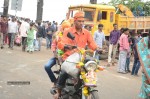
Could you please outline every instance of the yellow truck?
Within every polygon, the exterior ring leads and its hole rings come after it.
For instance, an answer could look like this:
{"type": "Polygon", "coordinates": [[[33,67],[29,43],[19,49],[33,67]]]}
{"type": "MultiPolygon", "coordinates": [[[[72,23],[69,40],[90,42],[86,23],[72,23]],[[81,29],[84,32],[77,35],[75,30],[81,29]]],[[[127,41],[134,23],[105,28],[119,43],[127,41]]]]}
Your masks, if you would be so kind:
{"type": "Polygon", "coordinates": [[[91,30],[92,34],[93,33],[97,30],[98,23],[99,25],[100,23],[104,25],[104,29],[103,30],[105,34],[105,36],[108,36],[109,38],[110,33],[113,29],[113,25],[114,23],[118,24],[118,27],[119,29],[127,27],[128,28],[131,30],[135,31],[135,33],[140,30],[142,32],[148,32],[150,28],[150,16],[134,17],[134,16],[130,10],[126,6],[122,5],[118,5],[118,9],[123,12],[121,13],[123,14],[116,14],[117,10],[116,11],[115,7],[106,5],[92,4],[86,4],[82,5],[70,6],[67,15],[67,19],[72,18],[74,15],[78,10],[86,12],[85,13],[85,25],[88,25],[92,27],[91,30]]]}

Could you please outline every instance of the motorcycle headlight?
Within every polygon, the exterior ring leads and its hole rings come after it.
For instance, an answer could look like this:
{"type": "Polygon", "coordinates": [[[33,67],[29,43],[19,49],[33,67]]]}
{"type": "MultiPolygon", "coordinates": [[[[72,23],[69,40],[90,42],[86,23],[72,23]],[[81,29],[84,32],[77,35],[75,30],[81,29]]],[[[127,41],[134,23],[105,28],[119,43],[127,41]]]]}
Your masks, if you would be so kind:
{"type": "Polygon", "coordinates": [[[84,65],[86,66],[84,66],[87,71],[92,70],[96,70],[97,68],[97,63],[94,61],[89,61],[84,65]]]}

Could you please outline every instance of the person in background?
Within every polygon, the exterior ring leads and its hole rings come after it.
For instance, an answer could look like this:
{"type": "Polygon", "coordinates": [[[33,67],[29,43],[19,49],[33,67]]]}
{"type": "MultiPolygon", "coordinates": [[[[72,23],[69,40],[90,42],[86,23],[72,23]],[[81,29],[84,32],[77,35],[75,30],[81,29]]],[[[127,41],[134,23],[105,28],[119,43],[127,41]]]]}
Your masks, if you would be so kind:
{"type": "Polygon", "coordinates": [[[91,31],[90,28],[90,26],[88,25],[86,25],[83,27],[89,31],[91,31]]]}
{"type": "Polygon", "coordinates": [[[19,34],[21,35],[22,39],[22,51],[25,52],[27,43],[27,31],[30,27],[29,22],[28,24],[28,19],[25,19],[24,21],[23,19],[21,25],[19,29],[19,34]]]}
{"type": "Polygon", "coordinates": [[[132,42],[131,38],[130,40],[131,36],[130,34],[128,38],[129,42],[129,53],[128,51],[126,61],[125,70],[128,74],[129,73],[131,72],[129,67],[130,65],[130,60],[132,48],[131,49],[132,42]]]}
{"type": "Polygon", "coordinates": [[[37,28],[35,24],[34,23],[33,29],[34,27],[34,40],[33,44],[34,48],[34,51],[37,51],[38,49],[38,43],[36,35],[37,37],[36,33],[37,35],[37,28]]]}
{"type": "Polygon", "coordinates": [[[150,29],[149,32],[148,36],[143,38],[138,42],[136,46],[137,50],[137,51],[141,65],[142,69],[143,73],[142,71],[142,83],[141,90],[139,94],[139,99],[149,99],[150,97],[150,29]]]}
{"type": "Polygon", "coordinates": [[[142,39],[142,37],[141,32],[138,32],[138,34],[137,32],[138,38],[142,39]]]}
{"type": "Polygon", "coordinates": [[[123,33],[124,28],[121,28],[120,31],[120,37],[123,33]]]}
{"type": "Polygon", "coordinates": [[[34,28],[33,30],[34,23],[30,23],[30,28],[31,29],[27,30],[27,52],[28,52],[32,53],[34,50],[33,44],[34,40],[34,28]]]}
{"type": "Polygon", "coordinates": [[[41,50],[42,38],[44,37],[44,33],[42,25],[41,27],[41,22],[38,22],[38,24],[37,31],[38,29],[37,34],[38,46],[38,50],[40,51],[41,50]]]}
{"type": "Polygon", "coordinates": [[[43,33],[43,38],[47,37],[46,36],[46,29],[48,28],[48,24],[45,20],[43,24],[42,23],[43,33]]]}
{"type": "Polygon", "coordinates": [[[18,46],[21,46],[21,37],[19,31],[19,30],[21,26],[22,22],[18,20],[17,22],[18,28],[18,33],[16,35],[14,44],[18,46]]]}
{"type": "Polygon", "coordinates": [[[113,66],[114,64],[116,61],[115,62],[116,53],[118,42],[120,35],[120,31],[118,29],[118,25],[117,24],[113,24],[114,29],[115,30],[111,31],[110,36],[110,40],[109,49],[108,58],[108,62],[107,66],[110,66],[112,62],[113,66]],[[113,55],[111,59],[111,57],[113,51],[113,55]]]}
{"type": "Polygon", "coordinates": [[[147,32],[143,32],[142,35],[142,37],[147,37],[148,35],[148,33],[147,32]]]}
{"type": "MultiPolygon", "coordinates": [[[[121,28],[120,31],[120,37],[123,33],[123,29],[125,28],[121,28]]],[[[119,54],[119,52],[120,44],[118,42],[118,47],[117,48],[119,54]]]]}
{"type": "Polygon", "coordinates": [[[0,29],[0,48],[3,49],[5,47],[3,45],[8,42],[6,42],[7,40],[7,36],[8,26],[7,17],[5,16],[1,16],[0,29]]]}
{"type": "Polygon", "coordinates": [[[118,73],[126,74],[125,67],[126,63],[127,53],[129,53],[129,40],[128,42],[129,29],[128,28],[124,28],[123,33],[120,38],[119,43],[120,41],[120,51],[119,55],[118,68],[118,73]]]}
{"type": "Polygon", "coordinates": [[[47,49],[51,48],[52,38],[53,33],[54,35],[54,31],[51,25],[51,22],[50,24],[49,22],[48,27],[46,30],[46,47],[47,49]]]}
{"type": "Polygon", "coordinates": [[[58,31],[58,23],[57,22],[55,23],[56,27],[56,31],[58,31]]]}
{"type": "Polygon", "coordinates": [[[55,33],[56,31],[56,22],[54,20],[52,24],[52,29],[53,29],[55,33]]]}
{"type": "Polygon", "coordinates": [[[133,48],[134,62],[132,70],[131,75],[133,75],[137,76],[138,75],[138,71],[140,67],[140,62],[139,57],[137,51],[136,44],[141,40],[140,36],[137,35],[139,34],[135,34],[134,42],[133,47],[133,48]]]}
{"type": "MultiPolygon", "coordinates": [[[[98,47],[102,49],[103,47],[103,45],[104,43],[106,47],[106,42],[104,32],[102,31],[103,27],[103,24],[99,24],[98,26],[98,30],[96,32],[95,30],[94,36],[94,40],[98,46],[98,47]]],[[[96,57],[99,61],[100,57],[100,54],[96,53],[96,57]]]]}
{"type": "Polygon", "coordinates": [[[9,48],[13,50],[14,42],[15,36],[18,31],[18,26],[16,20],[16,18],[14,16],[12,19],[8,24],[8,32],[9,44],[9,48]]]}

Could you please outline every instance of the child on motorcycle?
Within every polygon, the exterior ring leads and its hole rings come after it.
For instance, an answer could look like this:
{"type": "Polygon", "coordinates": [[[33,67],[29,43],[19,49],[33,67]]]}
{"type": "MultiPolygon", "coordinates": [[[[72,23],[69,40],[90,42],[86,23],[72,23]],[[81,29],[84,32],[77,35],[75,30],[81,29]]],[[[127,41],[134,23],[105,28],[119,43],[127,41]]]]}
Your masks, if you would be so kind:
{"type": "Polygon", "coordinates": [[[58,42],[62,41],[61,40],[61,37],[64,29],[68,28],[69,26],[70,28],[70,23],[68,22],[63,22],[61,25],[61,30],[56,32],[53,36],[52,45],[51,44],[51,49],[54,55],[54,57],[53,57],[49,60],[45,66],[45,70],[47,73],[52,83],[54,83],[54,86],[56,82],[56,78],[54,74],[51,69],[55,64],[56,66],[56,62],[58,57],[57,58],[58,55],[57,50],[60,54],[60,55],[64,53],[60,50],[58,50],[57,46],[58,42]]]}

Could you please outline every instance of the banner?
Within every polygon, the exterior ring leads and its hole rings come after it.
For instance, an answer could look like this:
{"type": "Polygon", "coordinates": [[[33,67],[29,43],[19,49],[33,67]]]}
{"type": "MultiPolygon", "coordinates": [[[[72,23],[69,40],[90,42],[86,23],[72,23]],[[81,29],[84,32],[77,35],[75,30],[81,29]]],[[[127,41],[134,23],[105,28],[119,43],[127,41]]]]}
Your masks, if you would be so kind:
{"type": "Polygon", "coordinates": [[[11,0],[11,10],[21,11],[22,7],[22,1],[24,0],[11,0]]]}

